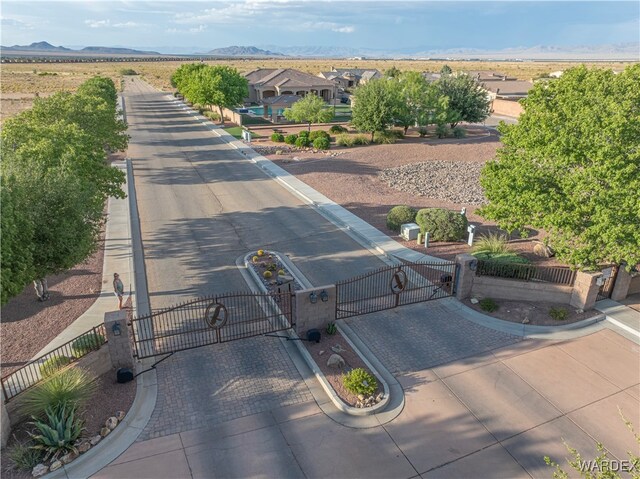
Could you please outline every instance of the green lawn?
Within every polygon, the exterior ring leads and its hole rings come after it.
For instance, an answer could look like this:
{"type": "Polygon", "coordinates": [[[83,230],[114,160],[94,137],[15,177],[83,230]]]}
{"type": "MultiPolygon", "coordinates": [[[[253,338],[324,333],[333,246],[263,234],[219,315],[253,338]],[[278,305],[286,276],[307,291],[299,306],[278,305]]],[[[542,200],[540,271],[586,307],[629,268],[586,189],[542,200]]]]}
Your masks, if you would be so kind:
{"type": "MultiPolygon", "coordinates": [[[[224,130],[235,138],[238,139],[242,139],[242,132],[243,128],[238,126],[234,127],[224,128],[224,130]]],[[[262,135],[259,135],[253,132],[251,132],[252,136],[253,139],[262,137],[262,135]]]]}

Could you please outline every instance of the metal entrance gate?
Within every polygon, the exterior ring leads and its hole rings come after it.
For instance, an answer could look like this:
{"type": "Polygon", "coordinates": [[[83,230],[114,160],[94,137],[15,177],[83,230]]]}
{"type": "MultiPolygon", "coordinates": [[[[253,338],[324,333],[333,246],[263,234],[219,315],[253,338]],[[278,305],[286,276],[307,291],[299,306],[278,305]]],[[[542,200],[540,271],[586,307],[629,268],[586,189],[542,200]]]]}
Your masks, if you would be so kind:
{"type": "Polygon", "coordinates": [[[397,266],[385,267],[369,273],[336,283],[336,318],[339,319],[394,308],[398,306],[438,299],[451,296],[455,293],[456,262],[431,262],[427,263],[413,263],[397,266]]]}
{"type": "Polygon", "coordinates": [[[293,294],[288,291],[269,294],[233,293],[196,299],[176,306],[155,312],[147,316],[132,319],[131,324],[136,357],[140,359],[153,356],[164,354],[281,331],[294,327],[295,321],[293,294]]]}

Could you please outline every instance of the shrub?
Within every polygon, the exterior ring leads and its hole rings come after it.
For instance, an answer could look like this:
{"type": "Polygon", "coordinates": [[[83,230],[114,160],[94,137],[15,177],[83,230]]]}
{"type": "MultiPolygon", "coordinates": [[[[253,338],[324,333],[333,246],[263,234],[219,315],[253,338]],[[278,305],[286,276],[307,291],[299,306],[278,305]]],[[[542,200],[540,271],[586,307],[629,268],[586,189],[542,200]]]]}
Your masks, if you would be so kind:
{"type": "Polygon", "coordinates": [[[499,306],[493,299],[489,298],[484,298],[479,301],[479,305],[482,310],[488,312],[492,312],[496,311],[499,307],[499,306]]]}
{"type": "Polygon", "coordinates": [[[360,134],[358,135],[353,136],[353,144],[356,145],[368,145],[370,144],[370,140],[368,136],[360,134]]]}
{"type": "Polygon", "coordinates": [[[396,142],[398,138],[392,131],[378,131],[380,132],[375,132],[374,137],[374,143],[379,144],[392,144],[396,142]]]}
{"type": "Polygon", "coordinates": [[[334,125],[330,127],[329,132],[334,134],[345,133],[349,130],[348,129],[340,125],[334,125]]]}
{"type": "Polygon", "coordinates": [[[313,142],[318,138],[325,138],[329,141],[330,137],[329,133],[323,130],[317,130],[312,132],[308,135],[309,141],[313,142]]]}
{"type": "Polygon", "coordinates": [[[279,269],[281,270],[278,270],[278,274],[279,276],[283,276],[287,273],[282,269],[279,269]]]}
{"type": "Polygon", "coordinates": [[[97,350],[105,343],[105,338],[101,334],[93,333],[89,333],[80,337],[71,344],[71,347],[76,357],[81,357],[92,351],[97,350]]]}
{"type": "Polygon", "coordinates": [[[270,270],[266,270],[265,272],[264,270],[263,276],[266,280],[267,279],[271,278],[273,273],[270,270]]]}
{"type": "Polygon", "coordinates": [[[474,244],[472,250],[473,253],[485,253],[491,255],[502,254],[511,252],[511,249],[508,244],[507,236],[496,233],[491,233],[481,236],[474,244]]]}
{"type": "Polygon", "coordinates": [[[138,75],[138,73],[134,70],[130,68],[125,68],[120,70],[120,74],[123,75],[138,75]]]}
{"type": "Polygon", "coordinates": [[[252,258],[252,262],[255,263],[257,263],[259,259],[257,255],[254,255],[252,258]]]}
{"type": "Polygon", "coordinates": [[[43,378],[51,376],[59,370],[63,368],[72,362],[71,358],[64,356],[57,356],[47,359],[39,368],[40,372],[43,378]]]}
{"type": "Polygon", "coordinates": [[[526,258],[518,255],[517,253],[511,252],[493,254],[492,253],[481,253],[472,253],[478,260],[486,261],[490,261],[495,263],[506,264],[528,264],[531,262],[526,258]]]}
{"type": "Polygon", "coordinates": [[[296,139],[295,144],[295,146],[300,147],[305,147],[309,146],[309,138],[306,136],[300,136],[296,139]]]}
{"type": "Polygon", "coordinates": [[[427,208],[418,210],[415,221],[420,227],[422,233],[430,232],[430,240],[435,241],[456,241],[463,238],[467,228],[468,222],[467,217],[456,211],[452,211],[440,208],[427,208]]]}
{"type": "Polygon", "coordinates": [[[419,136],[422,138],[426,136],[428,132],[428,131],[426,127],[420,127],[418,130],[419,136]]]}
{"type": "Polygon", "coordinates": [[[58,408],[68,405],[72,407],[82,406],[89,399],[95,390],[96,386],[87,372],[79,368],[71,368],[57,373],[25,392],[22,404],[21,409],[26,415],[33,416],[42,415],[47,408],[58,408]]]}
{"type": "Polygon", "coordinates": [[[552,307],[549,311],[549,316],[553,319],[557,321],[562,321],[566,320],[568,316],[568,312],[567,309],[561,307],[555,308],[557,307],[552,307]]]}
{"type": "Polygon", "coordinates": [[[355,144],[354,137],[351,135],[344,133],[339,135],[338,135],[336,139],[336,144],[339,146],[351,147],[355,144]]]}
{"type": "Polygon", "coordinates": [[[316,138],[313,142],[313,147],[320,150],[325,150],[330,148],[330,141],[328,138],[322,137],[318,137],[320,138],[316,138]]]}
{"type": "Polygon", "coordinates": [[[42,421],[35,420],[34,424],[38,433],[31,435],[35,443],[33,448],[45,453],[44,461],[50,458],[56,459],[59,456],[71,452],[78,452],[74,444],[76,440],[80,437],[83,430],[83,422],[75,414],[75,409],[70,406],[66,405],[59,408],[48,407],[45,412],[46,414],[46,420],[42,421]]]}
{"type": "Polygon", "coordinates": [[[401,130],[395,129],[391,129],[393,130],[389,130],[388,133],[394,136],[398,139],[403,139],[405,136],[403,131],[401,130]]]}
{"type": "Polygon", "coordinates": [[[30,471],[38,464],[42,461],[42,454],[40,450],[33,448],[27,444],[18,443],[9,450],[8,454],[9,460],[13,463],[14,467],[21,470],[30,471]]]}
{"type": "Polygon", "coordinates": [[[293,145],[295,144],[298,137],[296,134],[288,134],[284,139],[284,141],[286,144],[293,145]]]}
{"type": "Polygon", "coordinates": [[[463,128],[459,126],[455,126],[453,130],[453,136],[458,139],[463,138],[466,136],[466,130],[463,128]]]}
{"type": "Polygon", "coordinates": [[[283,134],[279,133],[273,133],[270,138],[272,142],[284,142],[285,140],[285,138],[283,134]]]}
{"type": "Polygon", "coordinates": [[[332,335],[336,334],[337,330],[337,327],[335,323],[334,322],[330,322],[327,324],[326,331],[328,335],[332,335]]]}
{"type": "Polygon", "coordinates": [[[346,389],[353,394],[360,395],[367,397],[373,395],[377,389],[377,380],[372,374],[361,368],[356,368],[343,375],[343,383],[346,389]]]}
{"type": "Polygon", "coordinates": [[[257,256],[261,257],[264,256],[265,253],[264,250],[261,249],[257,251],[257,256]]]}
{"type": "Polygon", "coordinates": [[[217,113],[212,111],[206,110],[202,110],[201,108],[200,112],[202,115],[208,118],[213,121],[219,121],[221,116],[217,113]]]}
{"type": "Polygon", "coordinates": [[[309,138],[310,134],[311,133],[307,130],[303,130],[299,132],[298,136],[300,137],[304,137],[309,138]]]}
{"type": "Polygon", "coordinates": [[[396,232],[400,232],[400,228],[402,224],[415,222],[416,216],[416,211],[415,209],[405,205],[400,205],[392,208],[388,213],[386,221],[387,227],[391,230],[396,232]]]}
{"type": "Polygon", "coordinates": [[[443,124],[440,124],[436,126],[436,134],[439,139],[442,139],[447,137],[450,133],[450,129],[447,125],[443,124]]]}

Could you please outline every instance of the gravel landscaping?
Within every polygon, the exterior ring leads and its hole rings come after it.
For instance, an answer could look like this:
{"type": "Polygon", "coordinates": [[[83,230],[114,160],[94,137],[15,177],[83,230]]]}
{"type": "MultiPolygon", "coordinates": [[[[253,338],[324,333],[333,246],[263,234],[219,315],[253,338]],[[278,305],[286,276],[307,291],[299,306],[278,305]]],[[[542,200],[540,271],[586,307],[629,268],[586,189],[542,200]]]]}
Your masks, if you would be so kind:
{"type": "Polygon", "coordinates": [[[481,205],[485,199],[479,181],[480,173],[484,163],[460,163],[453,161],[437,161],[424,162],[385,169],[381,172],[380,177],[390,187],[403,192],[449,202],[454,203],[473,205],[481,205]]]}

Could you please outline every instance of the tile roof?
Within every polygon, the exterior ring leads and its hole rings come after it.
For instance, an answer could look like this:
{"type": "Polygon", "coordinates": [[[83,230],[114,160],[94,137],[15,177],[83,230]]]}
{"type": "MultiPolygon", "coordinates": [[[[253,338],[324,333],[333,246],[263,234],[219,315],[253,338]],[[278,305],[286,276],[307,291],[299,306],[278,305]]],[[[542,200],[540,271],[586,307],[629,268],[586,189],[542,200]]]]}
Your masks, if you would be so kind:
{"type": "Polygon", "coordinates": [[[336,86],[334,82],[293,69],[259,69],[244,74],[250,84],[261,87],[276,87],[280,88],[285,87],[289,88],[302,87],[323,87],[332,88],[336,86]]]}

